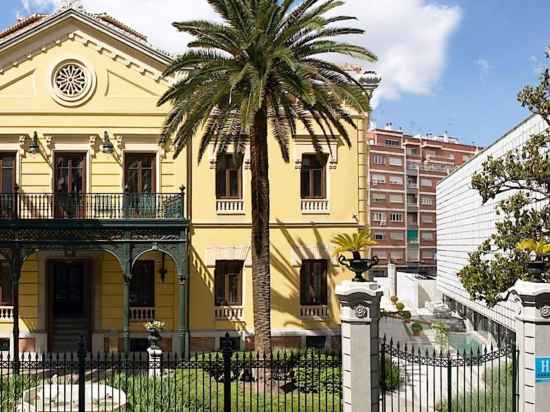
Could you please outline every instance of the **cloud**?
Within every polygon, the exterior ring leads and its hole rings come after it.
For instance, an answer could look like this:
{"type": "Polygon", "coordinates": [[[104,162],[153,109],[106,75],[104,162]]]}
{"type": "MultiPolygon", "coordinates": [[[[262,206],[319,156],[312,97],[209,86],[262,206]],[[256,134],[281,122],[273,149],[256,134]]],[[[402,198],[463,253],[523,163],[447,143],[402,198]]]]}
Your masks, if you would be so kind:
{"type": "MultiPolygon", "coordinates": [[[[449,6],[430,0],[388,0],[384,1],[362,0],[347,0],[346,4],[337,10],[338,14],[356,16],[359,20],[353,25],[367,30],[367,34],[350,40],[366,46],[378,56],[379,61],[368,68],[378,70],[384,82],[376,94],[375,106],[381,99],[399,99],[403,94],[426,95],[432,94],[445,68],[448,48],[452,34],[457,30],[462,16],[461,8],[454,6],[449,6]]],[[[81,0],[89,11],[105,11],[120,19],[136,29],[148,35],[152,43],[173,52],[183,51],[189,39],[175,31],[171,25],[174,20],[184,20],[197,18],[213,19],[216,15],[205,0],[81,0]]],[[[48,6],[58,6],[62,0],[20,0],[28,12],[48,6]]]]}
{"type": "Polygon", "coordinates": [[[479,58],[473,62],[478,66],[479,72],[480,80],[485,80],[487,77],[490,71],[494,68],[489,62],[489,61],[483,58],[479,58]]]}

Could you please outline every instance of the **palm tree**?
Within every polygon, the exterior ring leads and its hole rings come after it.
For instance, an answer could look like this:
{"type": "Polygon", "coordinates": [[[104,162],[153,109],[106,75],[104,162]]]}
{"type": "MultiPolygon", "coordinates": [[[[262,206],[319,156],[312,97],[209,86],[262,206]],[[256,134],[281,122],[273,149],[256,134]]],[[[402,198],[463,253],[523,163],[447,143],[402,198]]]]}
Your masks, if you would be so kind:
{"type": "Polygon", "coordinates": [[[285,161],[289,162],[289,139],[296,136],[299,123],[305,127],[316,150],[321,151],[319,138],[330,140],[338,135],[351,144],[345,125],[355,125],[345,106],[363,114],[369,110],[369,97],[366,88],[339,66],[324,59],[323,55],[330,53],[373,61],[376,57],[363,47],[334,40],[336,36],[364,34],[364,30],[333,25],[355,19],[347,16],[332,16],[333,11],[344,2],[337,0],[305,0],[296,6],[295,0],[207,0],[221,18],[221,23],[199,20],[173,23],[178,30],[194,36],[186,52],[176,58],[164,74],[178,79],[161,98],[159,104],[171,103],[172,107],[165,121],[164,135],[173,136],[176,155],[199,133],[199,161],[209,146],[222,153],[233,144],[237,153],[243,151],[246,144],[250,145],[252,236],[252,266],[254,309],[255,349],[265,353],[271,353],[270,231],[270,195],[268,149],[268,131],[269,127],[285,161]]]}

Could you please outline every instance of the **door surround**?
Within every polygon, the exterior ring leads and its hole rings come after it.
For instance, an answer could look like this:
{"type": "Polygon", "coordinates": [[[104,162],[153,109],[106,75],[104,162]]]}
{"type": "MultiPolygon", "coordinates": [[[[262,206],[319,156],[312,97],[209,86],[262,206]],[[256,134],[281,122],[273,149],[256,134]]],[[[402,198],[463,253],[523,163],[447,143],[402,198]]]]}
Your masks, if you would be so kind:
{"type": "Polygon", "coordinates": [[[86,340],[90,349],[93,325],[94,325],[93,313],[93,300],[92,281],[94,272],[92,259],[88,257],[65,258],[61,256],[51,257],[45,259],[45,287],[46,291],[45,296],[45,323],[47,335],[47,351],[52,351],[52,339],[54,331],[55,317],[54,305],[55,303],[54,292],[53,264],[58,263],[72,263],[77,262],[82,263],[82,275],[84,278],[83,286],[84,304],[84,313],[83,315],[86,320],[86,340]]]}

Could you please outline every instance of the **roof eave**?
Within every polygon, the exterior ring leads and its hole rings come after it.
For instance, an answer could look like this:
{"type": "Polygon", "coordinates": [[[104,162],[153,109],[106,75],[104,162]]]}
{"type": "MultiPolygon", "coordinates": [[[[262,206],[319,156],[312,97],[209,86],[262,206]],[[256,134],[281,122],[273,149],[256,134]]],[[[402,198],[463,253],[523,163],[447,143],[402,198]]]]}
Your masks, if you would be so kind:
{"type": "Polygon", "coordinates": [[[23,30],[20,34],[14,36],[8,39],[4,42],[0,42],[0,52],[19,43],[57,23],[67,19],[73,17],[82,22],[88,24],[101,31],[139,50],[163,64],[169,64],[174,60],[169,56],[156,49],[125,35],[117,30],[112,28],[98,20],[74,9],[68,9],[59,13],[51,15],[35,26],[27,30],[23,30]]]}

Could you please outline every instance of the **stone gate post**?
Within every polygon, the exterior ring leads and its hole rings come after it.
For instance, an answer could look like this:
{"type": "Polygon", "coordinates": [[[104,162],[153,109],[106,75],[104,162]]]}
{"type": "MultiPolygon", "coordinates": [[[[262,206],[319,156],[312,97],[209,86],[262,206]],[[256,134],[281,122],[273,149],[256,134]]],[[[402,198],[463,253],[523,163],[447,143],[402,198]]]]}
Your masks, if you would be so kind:
{"type": "Polygon", "coordinates": [[[337,286],[336,293],[341,305],[342,350],[343,362],[342,368],[344,412],[379,412],[379,385],[379,335],[380,301],[382,294],[382,290],[376,282],[355,282],[347,281],[337,286]]]}
{"type": "Polygon", "coordinates": [[[550,411],[550,284],[530,282],[518,280],[510,290],[509,300],[516,312],[516,343],[519,351],[518,368],[518,382],[519,412],[545,412],[550,411]]]}

